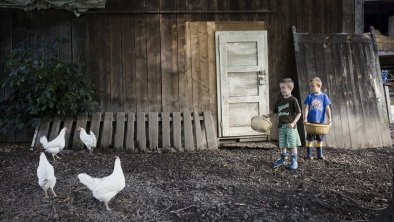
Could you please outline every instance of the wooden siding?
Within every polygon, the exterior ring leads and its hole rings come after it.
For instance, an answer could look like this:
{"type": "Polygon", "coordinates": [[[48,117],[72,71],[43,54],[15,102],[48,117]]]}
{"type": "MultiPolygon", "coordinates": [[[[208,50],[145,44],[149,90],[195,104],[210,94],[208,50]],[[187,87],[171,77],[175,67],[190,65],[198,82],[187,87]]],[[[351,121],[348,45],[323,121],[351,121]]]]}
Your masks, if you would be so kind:
{"type": "Polygon", "coordinates": [[[330,34],[332,35],[294,33],[295,49],[299,85],[301,98],[304,99],[309,92],[308,80],[316,76],[321,78],[323,85],[322,89],[329,97],[332,103],[332,126],[327,137],[327,142],[328,146],[343,148],[356,148],[387,147],[391,146],[389,123],[381,78],[377,52],[374,48],[374,43],[370,34],[358,35],[330,34]]]}
{"type": "MultiPolygon", "coordinates": [[[[271,107],[279,93],[278,82],[285,77],[295,77],[295,65],[290,27],[294,25],[298,27],[300,32],[319,33],[354,32],[354,0],[267,0],[233,1],[226,0],[204,1],[178,0],[174,1],[164,0],[119,0],[117,1],[108,1],[105,10],[89,10],[87,14],[76,18],[71,12],[55,10],[45,10],[26,13],[22,11],[4,9],[0,9],[0,58],[5,58],[11,50],[20,44],[28,44],[40,40],[53,40],[60,37],[65,40],[58,48],[56,56],[61,60],[77,62],[92,80],[101,106],[99,111],[122,112],[159,112],[192,111],[196,109],[200,111],[211,111],[216,120],[217,106],[215,99],[208,99],[206,96],[215,94],[213,82],[217,76],[212,76],[213,52],[214,45],[205,39],[214,35],[214,29],[206,23],[201,23],[192,29],[187,29],[186,22],[207,21],[264,21],[269,34],[268,38],[270,77],[270,99],[271,107]],[[193,36],[197,48],[203,46],[202,51],[194,52],[190,51],[186,36],[193,36]],[[196,74],[187,67],[191,63],[196,65],[196,74]],[[191,61],[186,53],[196,53],[191,61]],[[20,31],[24,29],[30,31],[29,35],[20,31]],[[198,53],[209,54],[207,58],[198,53]],[[38,40],[33,36],[38,35],[38,40]]],[[[11,134],[1,141],[15,142],[21,133],[11,134]]],[[[7,72],[1,62],[0,67],[0,78],[4,78],[7,72]]]]}

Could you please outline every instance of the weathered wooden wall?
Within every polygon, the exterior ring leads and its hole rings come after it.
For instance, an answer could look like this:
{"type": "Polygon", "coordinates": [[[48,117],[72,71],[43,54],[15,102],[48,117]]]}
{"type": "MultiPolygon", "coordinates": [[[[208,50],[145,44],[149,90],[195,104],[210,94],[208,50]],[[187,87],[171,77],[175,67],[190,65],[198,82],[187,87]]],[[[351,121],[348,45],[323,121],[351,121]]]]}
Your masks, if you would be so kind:
{"type": "MultiPolygon", "coordinates": [[[[107,2],[106,10],[90,10],[88,14],[76,18],[71,12],[51,10],[28,12],[5,9],[0,9],[0,61],[9,54],[11,49],[22,43],[28,44],[36,40],[32,35],[37,35],[41,39],[50,41],[60,37],[67,41],[60,45],[55,55],[61,60],[78,62],[94,82],[97,95],[100,101],[101,111],[130,112],[192,111],[197,107],[205,111],[204,100],[197,95],[204,95],[203,86],[196,84],[192,91],[188,88],[192,81],[199,78],[188,73],[185,31],[187,21],[265,21],[269,35],[268,43],[269,53],[270,104],[272,104],[279,93],[278,81],[286,76],[296,78],[296,73],[290,27],[295,24],[300,32],[321,33],[331,33],[344,32],[355,33],[355,2],[359,0],[204,0],[118,0],[107,2]],[[30,35],[19,31],[23,29],[30,30],[30,35]]],[[[2,61],[0,67],[0,78],[4,78],[7,72],[2,61]]],[[[7,141],[16,141],[16,136],[9,136],[7,141]]],[[[208,110],[215,116],[216,110],[208,110]]],[[[209,109],[217,105],[210,104],[209,109]]]]}
{"type": "Polygon", "coordinates": [[[311,34],[295,33],[294,36],[298,76],[301,98],[305,98],[309,92],[308,81],[315,76],[319,76],[323,83],[323,91],[328,95],[332,102],[332,126],[327,137],[327,145],[340,148],[357,148],[390,147],[392,143],[390,135],[389,121],[387,113],[383,87],[380,74],[379,61],[377,51],[374,45],[373,37],[369,34],[360,35],[336,34],[327,35],[319,34],[311,34]]]}

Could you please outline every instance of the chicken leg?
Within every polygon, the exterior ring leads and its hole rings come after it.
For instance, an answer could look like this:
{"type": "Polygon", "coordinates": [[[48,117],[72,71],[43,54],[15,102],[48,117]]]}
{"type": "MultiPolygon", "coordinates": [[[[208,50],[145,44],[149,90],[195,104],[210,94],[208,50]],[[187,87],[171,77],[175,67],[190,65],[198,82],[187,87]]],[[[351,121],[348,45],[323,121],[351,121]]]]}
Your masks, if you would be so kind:
{"type": "Polygon", "coordinates": [[[111,210],[113,209],[110,209],[107,202],[105,202],[106,210],[110,211],[111,210]]]}
{"type": "Polygon", "coordinates": [[[54,196],[55,197],[57,197],[57,195],[52,187],[51,189],[54,196]]]}

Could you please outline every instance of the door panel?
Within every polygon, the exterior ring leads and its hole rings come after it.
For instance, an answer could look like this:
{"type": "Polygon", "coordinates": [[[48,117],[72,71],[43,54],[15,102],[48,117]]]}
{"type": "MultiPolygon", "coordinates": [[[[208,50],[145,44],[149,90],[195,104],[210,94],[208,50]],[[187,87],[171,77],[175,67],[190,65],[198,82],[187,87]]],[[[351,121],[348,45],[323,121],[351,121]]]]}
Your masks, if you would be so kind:
{"type": "Polygon", "coordinates": [[[252,130],[250,126],[250,121],[253,116],[265,114],[269,112],[268,93],[268,68],[267,31],[229,31],[227,32],[216,32],[216,42],[218,81],[218,90],[219,126],[221,126],[219,133],[220,137],[237,136],[260,135],[262,134],[252,130]]]}

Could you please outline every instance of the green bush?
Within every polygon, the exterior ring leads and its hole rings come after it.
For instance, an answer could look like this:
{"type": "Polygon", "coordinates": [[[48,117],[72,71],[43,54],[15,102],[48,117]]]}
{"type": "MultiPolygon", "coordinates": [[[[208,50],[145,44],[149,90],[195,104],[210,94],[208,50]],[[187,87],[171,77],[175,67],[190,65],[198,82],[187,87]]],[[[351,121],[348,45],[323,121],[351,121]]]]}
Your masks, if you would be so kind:
{"type": "Polygon", "coordinates": [[[53,46],[44,43],[36,47],[22,47],[14,49],[5,61],[6,68],[9,72],[7,77],[1,82],[1,86],[6,93],[0,97],[0,133],[5,133],[10,130],[20,129],[24,127],[35,127],[38,122],[39,118],[49,116],[72,116],[78,113],[92,111],[97,108],[97,104],[93,99],[94,92],[86,74],[80,72],[76,64],[59,61],[55,58],[46,58],[41,55],[50,51],[53,46]]]}

